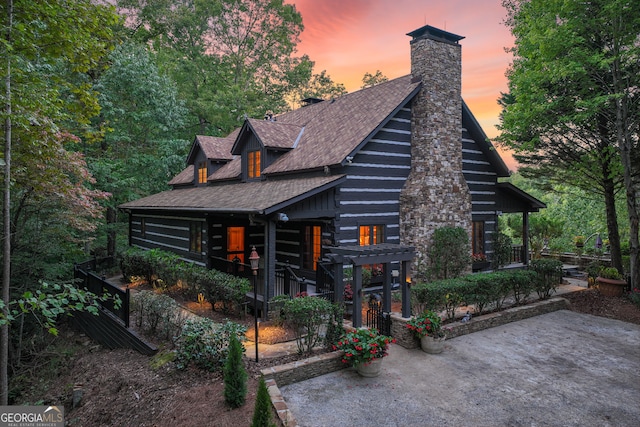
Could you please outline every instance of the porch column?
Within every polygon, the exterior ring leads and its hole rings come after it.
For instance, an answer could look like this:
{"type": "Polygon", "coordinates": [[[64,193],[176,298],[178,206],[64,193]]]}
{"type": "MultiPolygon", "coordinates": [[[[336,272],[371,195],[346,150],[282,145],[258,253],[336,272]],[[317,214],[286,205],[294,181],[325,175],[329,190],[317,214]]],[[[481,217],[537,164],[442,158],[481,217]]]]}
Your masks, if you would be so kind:
{"type": "Polygon", "coordinates": [[[334,289],[333,302],[336,303],[344,304],[344,288],[345,288],[343,276],[343,264],[342,257],[340,257],[340,263],[334,257],[332,260],[332,267],[334,279],[334,289]]]}
{"type": "Polygon", "coordinates": [[[276,223],[270,219],[265,222],[264,236],[265,234],[264,251],[264,280],[263,311],[262,309],[264,320],[268,319],[268,302],[274,295],[274,288],[270,285],[275,284],[275,258],[276,252],[275,248],[276,240],[276,223]]]}
{"type": "Polygon", "coordinates": [[[523,213],[523,228],[522,232],[523,238],[523,261],[524,266],[529,264],[529,249],[528,245],[529,233],[529,213],[525,210],[523,213]]]}
{"type": "Polygon", "coordinates": [[[390,313],[391,311],[391,263],[384,263],[384,271],[385,273],[383,283],[383,313],[390,313]]]}
{"type": "Polygon", "coordinates": [[[402,305],[402,318],[410,318],[411,316],[410,291],[409,287],[409,283],[407,280],[409,272],[409,261],[402,261],[401,272],[401,283],[402,305]]]}
{"type": "Polygon", "coordinates": [[[352,313],[352,321],[353,327],[358,328],[362,326],[362,265],[353,265],[353,275],[354,287],[352,313]]]}

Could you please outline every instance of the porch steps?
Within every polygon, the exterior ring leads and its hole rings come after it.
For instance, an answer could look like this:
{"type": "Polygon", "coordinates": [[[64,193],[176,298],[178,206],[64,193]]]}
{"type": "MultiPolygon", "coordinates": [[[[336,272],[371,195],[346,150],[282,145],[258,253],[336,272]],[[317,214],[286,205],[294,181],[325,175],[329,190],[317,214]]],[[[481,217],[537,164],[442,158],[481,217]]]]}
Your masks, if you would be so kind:
{"type": "Polygon", "coordinates": [[[563,277],[584,277],[584,272],[579,269],[579,266],[575,265],[571,265],[565,264],[562,267],[563,277]]]}

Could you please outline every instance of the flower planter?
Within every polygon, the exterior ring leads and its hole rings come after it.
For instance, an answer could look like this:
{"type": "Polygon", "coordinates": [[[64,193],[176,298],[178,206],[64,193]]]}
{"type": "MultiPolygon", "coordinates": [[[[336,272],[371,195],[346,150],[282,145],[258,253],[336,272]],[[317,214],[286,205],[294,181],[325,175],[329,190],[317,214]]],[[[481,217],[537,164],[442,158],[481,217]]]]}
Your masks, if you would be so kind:
{"type": "Polygon", "coordinates": [[[425,336],[420,338],[421,348],[424,352],[431,354],[439,354],[443,352],[445,337],[437,338],[427,335],[425,336]]]}
{"type": "Polygon", "coordinates": [[[627,283],[625,280],[615,279],[610,279],[601,277],[597,277],[596,282],[598,286],[598,290],[602,295],[615,297],[616,296],[622,296],[626,287],[627,287],[627,283]]]}
{"type": "Polygon", "coordinates": [[[490,267],[490,262],[488,261],[479,261],[477,262],[473,262],[472,265],[472,271],[475,272],[484,270],[490,267]]]}
{"type": "Polygon", "coordinates": [[[361,363],[356,365],[356,369],[359,375],[363,377],[376,377],[380,375],[382,368],[382,364],[383,358],[376,358],[371,360],[371,362],[367,363],[361,363]]]}

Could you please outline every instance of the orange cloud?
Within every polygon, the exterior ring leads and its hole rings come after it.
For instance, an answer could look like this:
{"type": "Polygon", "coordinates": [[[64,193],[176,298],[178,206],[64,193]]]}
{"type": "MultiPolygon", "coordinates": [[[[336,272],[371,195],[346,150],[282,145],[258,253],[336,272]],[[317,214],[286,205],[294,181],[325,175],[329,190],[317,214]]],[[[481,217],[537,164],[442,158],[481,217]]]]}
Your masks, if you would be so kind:
{"type": "Polygon", "coordinates": [[[508,91],[505,72],[511,60],[511,54],[504,49],[513,45],[513,37],[503,23],[506,13],[499,0],[482,1],[472,0],[452,0],[445,2],[415,0],[287,0],[288,4],[293,2],[302,15],[305,28],[298,46],[298,54],[308,54],[316,64],[315,72],[326,70],[334,81],[345,85],[349,92],[360,88],[365,73],[378,70],[391,79],[410,73],[410,50],[408,32],[428,24],[466,37],[462,40],[462,93],[463,97],[489,137],[494,138],[498,132],[495,127],[499,120],[500,108],[497,103],[500,93],[508,91]]]}

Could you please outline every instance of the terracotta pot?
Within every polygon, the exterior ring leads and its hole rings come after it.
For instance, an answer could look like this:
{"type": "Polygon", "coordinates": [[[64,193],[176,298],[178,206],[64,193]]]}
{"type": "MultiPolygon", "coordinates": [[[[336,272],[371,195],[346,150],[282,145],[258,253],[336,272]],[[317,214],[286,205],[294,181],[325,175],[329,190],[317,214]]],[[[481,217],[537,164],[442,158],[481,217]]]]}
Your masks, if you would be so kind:
{"type": "Polygon", "coordinates": [[[597,277],[596,282],[598,286],[598,290],[602,295],[607,296],[622,296],[626,287],[627,287],[627,283],[625,280],[615,279],[610,279],[601,277],[597,277]]]}
{"type": "Polygon", "coordinates": [[[381,358],[372,359],[371,363],[361,363],[355,366],[358,374],[364,377],[376,377],[380,375],[382,367],[382,363],[383,359],[381,358]]]}
{"type": "Polygon", "coordinates": [[[444,344],[445,338],[436,338],[428,335],[421,338],[420,341],[421,345],[421,349],[425,352],[431,354],[437,354],[442,353],[444,348],[444,344]]]}

